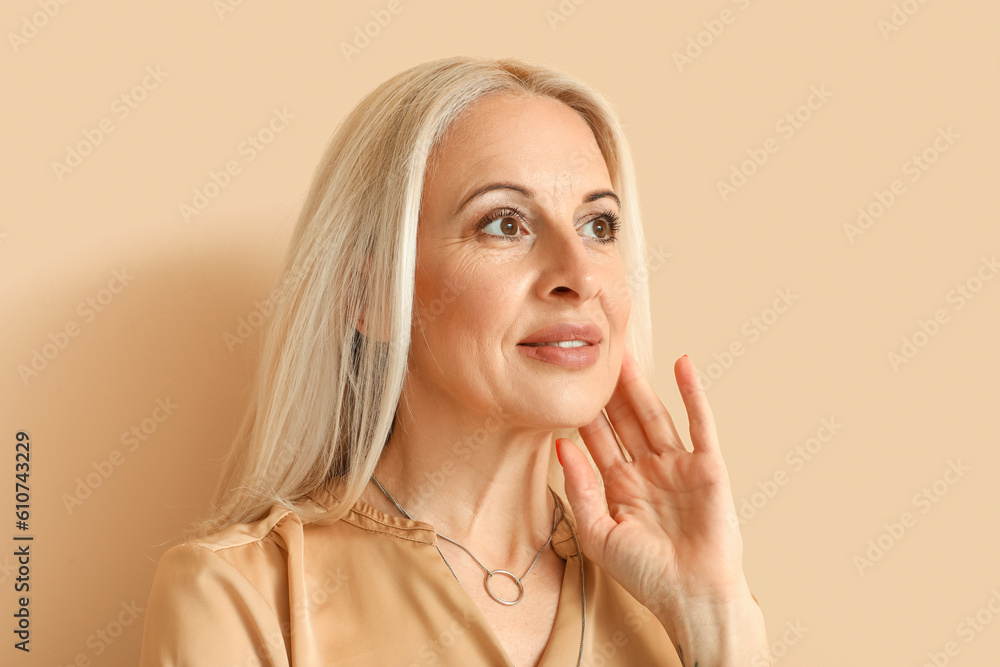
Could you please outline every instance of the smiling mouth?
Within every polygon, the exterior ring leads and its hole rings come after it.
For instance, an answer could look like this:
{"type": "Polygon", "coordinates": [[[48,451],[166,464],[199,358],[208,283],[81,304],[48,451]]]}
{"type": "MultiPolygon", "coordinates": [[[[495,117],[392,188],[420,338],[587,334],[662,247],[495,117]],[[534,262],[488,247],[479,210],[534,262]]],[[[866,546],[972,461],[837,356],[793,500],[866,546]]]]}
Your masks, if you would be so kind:
{"type": "Polygon", "coordinates": [[[544,342],[545,343],[521,343],[520,345],[533,347],[548,346],[556,346],[566,348],[580,347],[590,345],[590,344],[584,341],[574,340],[572,341],[544,342]]]}

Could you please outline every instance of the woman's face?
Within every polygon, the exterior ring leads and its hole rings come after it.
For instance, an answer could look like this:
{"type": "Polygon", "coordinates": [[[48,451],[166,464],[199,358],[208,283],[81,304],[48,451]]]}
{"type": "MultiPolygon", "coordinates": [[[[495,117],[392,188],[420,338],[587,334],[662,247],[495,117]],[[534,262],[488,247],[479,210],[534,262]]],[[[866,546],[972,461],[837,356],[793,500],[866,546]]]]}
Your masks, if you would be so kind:
{"type": "Polygon", "coordinates": [[[612,394],[620,370],[630,303],[624,267],[614,238],[619,208],[606,165],[590,128],[576,112],[559,101],[535,96],[490,95],[478,100],[452,124],[428,163],[418,233],[415,317],[408,372],[409,398],[441,415],[457,410],[474,416],[502,411],[512,423],[545,430],[584,425],[598,414],[612,394]],[[521,345],[527,339],[546,342],[584,339],[585,347],[521,345]],[[565,324],[590,327],[546,334],[541,330],[565,324]]]}

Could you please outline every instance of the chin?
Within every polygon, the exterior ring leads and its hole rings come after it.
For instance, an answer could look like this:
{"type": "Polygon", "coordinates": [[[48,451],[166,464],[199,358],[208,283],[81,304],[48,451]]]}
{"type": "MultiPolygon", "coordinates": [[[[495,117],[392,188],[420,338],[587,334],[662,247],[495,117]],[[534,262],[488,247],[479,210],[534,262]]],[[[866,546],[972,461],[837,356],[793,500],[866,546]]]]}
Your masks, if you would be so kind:
{"type": "Polygon", "coordinates": [[[563,428],[576,429],[582,427],[590,423],[601,414],[601,407],[586,409],[573,409],[562,411],[556,411],[556,415],[550,412],[546,415],[547,419],[551,424],[551,429],[565,429],[563,428]]]}

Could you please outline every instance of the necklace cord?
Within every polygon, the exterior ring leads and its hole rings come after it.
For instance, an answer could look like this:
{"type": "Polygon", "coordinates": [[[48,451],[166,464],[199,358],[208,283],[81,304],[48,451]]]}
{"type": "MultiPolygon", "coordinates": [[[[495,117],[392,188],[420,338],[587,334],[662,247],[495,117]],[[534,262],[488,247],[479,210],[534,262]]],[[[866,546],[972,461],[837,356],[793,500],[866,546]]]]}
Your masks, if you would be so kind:
{"type": "MultiPolygon", "coordinates": [[[[435,531],[435,535],[457,546],[467,553],[484,571],[487,575],[485,585],[488,594],[496,601],[502,604],[511,605],[516,604],[523,596],[523,587],[520,581],[529,573],[544,551],[552,543],[552,538],[559,523],[566,518],[565,510],[559,496],[549,487],[550,493],[554,498],[559,515],[558,521],[555,519],[556,511],[553,512],[553,528],[546,543],[536,555],[530,566],[521,577],[517,577],[508,571],[500,569],[491,571],[482,564],[467,548],[451,539],[446,537],[435,531]],[[494,595],[489,588],[489,579],[495,572],[501,572],[509,576],[517,583],[520,593],[517,599],[513,601],[503,600],[494,595]]],[[[582,661],[585,644],[586,628],[586,610],[585,577],[581,547],[575,529],[570,525],[571,532],[577,551],[580,576],[582,611],[581,636],[577,667],[582,667],[582,661]]],[[[405,517],[412,521],[417,521],[404,510],[388,491],[380,484],[373,474],[370,478],[382,492],[405,517]]],[[[465,588],[452,567],[445,557],[439,546],[435,544],[436,549],[455,579],[463,589],[465,588]]]]}

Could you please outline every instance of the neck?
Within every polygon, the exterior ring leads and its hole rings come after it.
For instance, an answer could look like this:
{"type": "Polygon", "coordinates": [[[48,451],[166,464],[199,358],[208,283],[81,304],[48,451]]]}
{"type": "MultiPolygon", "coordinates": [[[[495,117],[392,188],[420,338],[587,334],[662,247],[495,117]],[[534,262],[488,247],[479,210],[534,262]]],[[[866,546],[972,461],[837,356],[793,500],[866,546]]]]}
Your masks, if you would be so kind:
{"type": "MultiPolygon", "coordinates": [[[[500,563],[520,562],[533,557],[551,534],[555,502],[549,491],[547,483],[552,444],[552,431],[532,429],[516,424],[509,413],[467,415],[445,419],[431,410],[412,411],[401,408],[397,414],[397,421],[376,468],[375,477],[414,520],[430,523],[436,532],[460,543],[485,562],[500,563]],[[412,419],[412,414],[433,415],[428,425],[412,419]],[[404,413],[411,418],[408,422],[398,420],[404,413]]],[[[366,500],[395,517],[400,513],[373,483],[366,490],[366,500]]]]}

